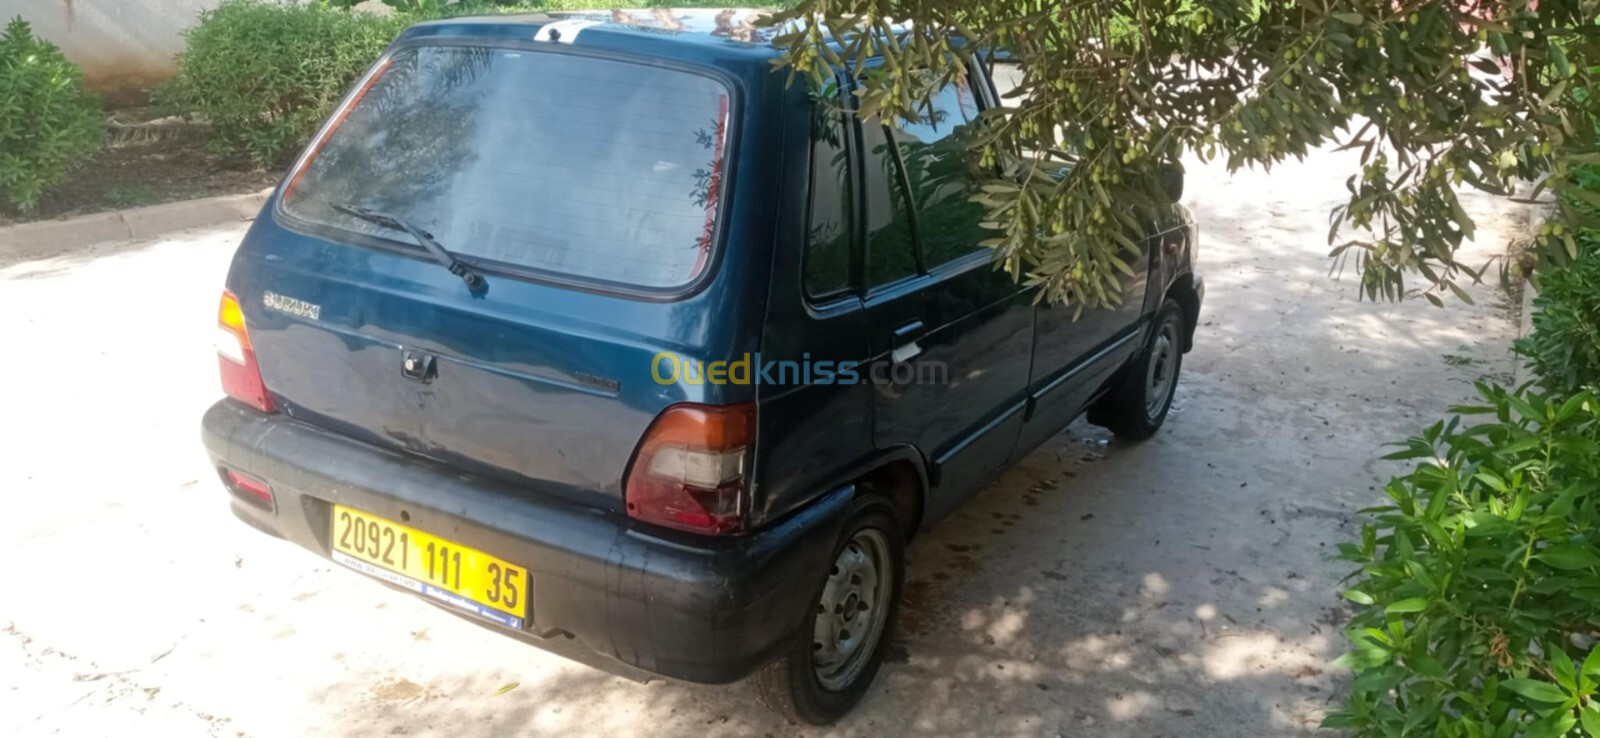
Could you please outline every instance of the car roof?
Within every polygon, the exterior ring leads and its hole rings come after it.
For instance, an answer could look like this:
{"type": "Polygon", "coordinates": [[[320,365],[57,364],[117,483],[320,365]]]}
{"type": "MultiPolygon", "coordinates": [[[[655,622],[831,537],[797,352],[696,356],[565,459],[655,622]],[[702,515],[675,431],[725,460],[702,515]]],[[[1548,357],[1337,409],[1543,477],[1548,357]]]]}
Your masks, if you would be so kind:
{"type": "Polygon", "coordinates": [[[578,46],[614,46],[625,43],[630,39],[693,45],[705,50],[721,49],[735,56],[757,55],[770,58],[778,54],[771,41],[783,28],[758,27],[758,21],[772,14],[772,10],[745,8],[621,8],[610,10],[554,11],[514,14],[468,16],[425,22],[412,27],[404,36],[466,35],[495,38],[518,38],[569,43],[578,46]]]}
{"type": "MultiPolygon", "coordinates": [[[[532,13],[485,14],[420,22],[406,31],[401,38],[446,35],[469,35],[473,37],[527,39],[531,32],[535,40],[558,40],[580,46],[627,46],[628,38],[697,46],[702,51],[724,50],[731,56],[779,56],[772,39],[784,31],[784,27],[761,27],[758,23],[775,12],[761,8],[615,8],[610,10],[537,11],[532,13]]],[[[827,37],[837,51],[838,43],[827,37]]]]}

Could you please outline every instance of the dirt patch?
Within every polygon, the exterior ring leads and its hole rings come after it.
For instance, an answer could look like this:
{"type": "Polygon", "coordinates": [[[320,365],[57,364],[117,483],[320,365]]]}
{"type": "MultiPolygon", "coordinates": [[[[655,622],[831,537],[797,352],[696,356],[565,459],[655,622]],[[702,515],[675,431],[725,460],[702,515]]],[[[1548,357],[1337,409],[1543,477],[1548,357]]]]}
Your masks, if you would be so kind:
{"type": "Polygon", "coordinates": [[[930,586],[928,582],[919,580],[907,580],[903,587],[897,627],[904,635],[915,636],[927,632],[931,614],[930,586]]]}
{"type": "Polygon", "coordinates": [[[64,218],[78,215],[206,197],[254,192],[274,185],[282,172],[243,169],[208,153],[203,137],[192,132],[150,134],[120,133],[114,128],[110,142],[37,204],[36,210],[24,215],[0,204],[0,225],[64,218]]]}
{"type": "Polygon", "coordinates": [[[85,87],[98,93],[107,104],[115,106],[142,105],[150,98],[150,88],[175,76],[179,72],[174,58],[149,58],[149,54],[139,54],[98,56],[86,59],[83,69],[85,87]]]}
{"type": "Polygon", "coordinates": [[[403,678],[388,678],[374,685],[370,691],[373,698],[380,701],[409,701],[423,696],[427,689],[421,685],[403,678]]]}

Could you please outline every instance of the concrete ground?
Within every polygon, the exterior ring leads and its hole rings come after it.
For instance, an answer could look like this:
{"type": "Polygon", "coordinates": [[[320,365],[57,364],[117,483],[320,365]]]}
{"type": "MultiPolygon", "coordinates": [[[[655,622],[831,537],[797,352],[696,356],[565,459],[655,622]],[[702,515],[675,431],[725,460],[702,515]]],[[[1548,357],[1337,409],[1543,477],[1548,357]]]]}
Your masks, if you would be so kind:
{"type": "MultiPolygon", "coordinates": [[[[1222,737],[1311,735],[1347,676],[1328,665],[1344,648],[1337,582],[1347,568],[1326,556],[1356,532],[1356,514],[1395,467],[1374,460],[1385,442],[1402,439],[1471,394],[1473,380],[1508,376],[1516,310],[1496,286],[1474,288],[1477,304],[1358,303],[1354,277],[1329,277],[1325,220],[1355,162],[1324,154],[1266,175],[1192,166],[1187,198],[1202,223],[1201,261],[1210,287],[1195,349],[1187,358],[1175,409],[1161,435],[1143,444],[1125,444],[1079,422],[911,546],[906,602],[892,659],[857,712],[829,731],[784,724],[757,704],[748,684],[722,688],[621,679],[507,639],[236,523],[198,442],[198,418],[219,393],[211,339],[220,284],[242,225],[0,265],[0,335],[8,395],[0,406],[0,487],[7,502],[0,533],[0,734],[271,736],[334,735],[660,734],[706,736],[870,735],[911,730],[940,734],[1222,737]]],[[[1500,252],[1522,224],[1520,209],[1478,198],[1480,260],[1500,252]]]]}

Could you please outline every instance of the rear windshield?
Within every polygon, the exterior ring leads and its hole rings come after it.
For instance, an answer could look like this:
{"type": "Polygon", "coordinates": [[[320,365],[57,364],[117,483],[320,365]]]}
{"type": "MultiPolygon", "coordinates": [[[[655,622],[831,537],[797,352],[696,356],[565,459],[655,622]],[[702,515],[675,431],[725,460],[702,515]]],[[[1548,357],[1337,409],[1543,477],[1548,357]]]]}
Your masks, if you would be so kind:
{"type": "Polygon", "coordinates": [[[668,289],[689,284],[705,267],[713,244],[729,105],[728,89],[712,78],[674,69],[567,54],[483,47],[441,46],[403,49],[394,54],[287,187],[283,205],[288,214],[313,222],[405,242],[409,237],[342,213],[336,206],[359,206],[404,219],[429,233],[457,256],[644,288],[668,289]]]}

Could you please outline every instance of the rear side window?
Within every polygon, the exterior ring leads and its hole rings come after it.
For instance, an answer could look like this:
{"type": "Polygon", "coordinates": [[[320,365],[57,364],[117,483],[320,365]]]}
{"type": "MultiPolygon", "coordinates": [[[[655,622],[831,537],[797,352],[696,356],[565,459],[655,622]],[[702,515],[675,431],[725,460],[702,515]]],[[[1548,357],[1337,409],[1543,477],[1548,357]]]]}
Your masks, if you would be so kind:
{"type": "Polygon", "coordinates": [[[486,47],[442,46],[404,49],[395,53],[290,183],[283,202],[287,213],[311,222],[409,243],[408,238],[342,213],[335,206],[361,206],[411,221],[459,256],[555,273],[564,276],[656,290],[685,286],[704,270],[714,247],[729,116],[729,90],[711,78],[680,70],[566,54],[486,47]]]}
{"type": "Polygon", "coordinates": [[[982,206],[969,200],[975,190],[964,143],[960,135],[962,127],[977,120],[981,111],[971,89],[965,82],[957,81],[949,84],[932,97],[924,121],[906,126],[893,135],[903,162],[918,217],[918,232],[925,262],[929,269],[980,250],[979,242],[987,237],[979,226],[984,212],[982,206]]]}
{"type": "Polygon", "coordinates": [[[864,176],[867,240],[866,267],[868,287],[876,287],[916,274],[920,271],[910,211],[895,152],[890,143],[886,126],[875,119],[861,123],[862,145],[865,162],[864,176]]]}
{"type": "Polygon", "coordinates": [[[803,260],[803,284],[808,297],[822,298],[841,293],[850,287],[851,252],[852,240],[851,227],[852,193],[843,121],[840,113],[819,105],[813,116],[813,140],[809,216],[806,251],[803,260]]]}

